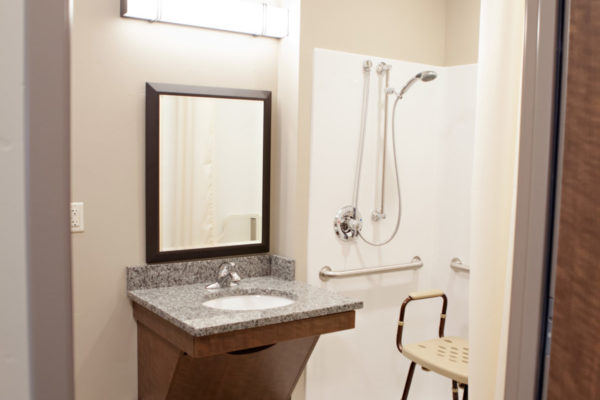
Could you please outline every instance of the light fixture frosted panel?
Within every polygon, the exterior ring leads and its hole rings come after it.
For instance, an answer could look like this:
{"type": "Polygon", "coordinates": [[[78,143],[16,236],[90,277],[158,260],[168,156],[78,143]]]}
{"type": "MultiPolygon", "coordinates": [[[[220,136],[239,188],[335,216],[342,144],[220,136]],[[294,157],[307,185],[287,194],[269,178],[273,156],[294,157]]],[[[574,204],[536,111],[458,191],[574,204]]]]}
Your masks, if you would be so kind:
{"type": "Polygon", "coordinates": [[[209,27],[217,29],[247,33],[258,35],[262,33],[263,6],[255,3],[234,1],[208,1],[186,0],[163,0],[160,20],[166,22],[205,27],[209,27]]]}
{"type": "Polygon", "coordinates": [[[287,36],[288,32],[288,12],[286,8],[273,7],[262,3],[250,1],[228,0],[123,0],[122,16],[127,17],[194,26],[229,31],[279,38],[287,36]]]}
{"type": "Polygon", "coordinates": [[[122,12],[122,16],[140,19],[154,20],[158,20],[159,3],[158,5],[159,0],[123,0],[122,12]]]}
{"type": "Polygon", "coordinates": [[[265,23],[264,25],[265,29],[264,36],[279,38],[286,37],[289,33],[289,11],[287,8],[271,7],[266,7],[265,11],[265,23]]]}

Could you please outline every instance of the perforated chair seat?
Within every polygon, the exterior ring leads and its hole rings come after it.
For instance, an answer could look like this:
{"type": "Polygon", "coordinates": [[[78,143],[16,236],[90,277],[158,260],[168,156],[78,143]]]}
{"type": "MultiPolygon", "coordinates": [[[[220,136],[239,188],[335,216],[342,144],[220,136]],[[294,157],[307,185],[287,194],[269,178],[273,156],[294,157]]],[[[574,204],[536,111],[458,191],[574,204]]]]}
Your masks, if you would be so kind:
{"type": "Polygon", "coordinates": [[[402,353],[406,358],[427,369],[449,378],[461,384],[468,384],[469,345],[467,340],[457,337],[444,337],[435,339],[406,345],[402,348],[402,353]]]}

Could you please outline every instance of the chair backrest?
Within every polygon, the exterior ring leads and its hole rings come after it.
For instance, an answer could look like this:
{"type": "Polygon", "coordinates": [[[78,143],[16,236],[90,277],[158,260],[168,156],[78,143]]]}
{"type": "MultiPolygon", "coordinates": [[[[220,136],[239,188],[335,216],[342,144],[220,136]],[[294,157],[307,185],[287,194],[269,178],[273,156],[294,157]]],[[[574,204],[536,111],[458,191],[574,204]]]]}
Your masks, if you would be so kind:
{"type": "Polygon", "coordinates": [[[414,292],[409,293],[409,295],[402,304],[399,317],[398,324],[396,341],[398,350],[402,353],[402,337],[404,325],[404,318],[406,306],[412,301],[416,300],[431,299],[429,298],[441,297],[443,301],[442,306],[442,310],[440,316],[439,337],[443,337],[446,317],[446,313],[448,301],[446,296],[443,291],[435,290],[430,291],[414,292]]]}

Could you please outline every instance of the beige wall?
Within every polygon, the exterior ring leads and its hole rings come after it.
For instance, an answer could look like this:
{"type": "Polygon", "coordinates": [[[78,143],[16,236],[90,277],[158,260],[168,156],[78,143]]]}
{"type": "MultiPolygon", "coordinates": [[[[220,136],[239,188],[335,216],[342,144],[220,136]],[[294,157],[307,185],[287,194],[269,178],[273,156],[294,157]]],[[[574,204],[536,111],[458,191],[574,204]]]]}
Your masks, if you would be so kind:
{"type": "Polygon", "coordinates": [[[480,0],[447,0],[446,13],[446,24],[445,31],[446,41],[445,46],[444,65],[448,66],[475,63],[477,62],[479,38],[480,0]]]}
{"type": "MultiPolygon", "coordinates": [[[[278,114],[278,40],[250,36],[119,18],[119,0],[76,0],[74,4],[72,42],[72,200],[85,202],[85,233],[73,234],[73,268],[76,398],[80,400],[135,399],[137,391],[136,344],[135,327],[125,289],[125,266],[145,262],[144,212],[144,145],[145,81],[269,90],[274,92],[274,115],[278,114]]],[[[273,201],[277,202],[281,175],[273,173],[273,201]]],[[[273,131],[274,149],[282,145],[276,127],[273,131]]],[[[281,157],[273,158],[273,171],[278,171],[281,157]]],[[[277,236],[277,225],[275,221],[273,236],[277,236]]],[[[279,244],[275,238],[275,251],[279,244]]]]}
{"type": "Polygon", "coordinates": [[[136,398],[136,347],[135,326],[125,291],[125,266],[144,262],[144,85],[146,81],[270,90],[274,92],[272,175],[272,251],[298,259],[298,278],[305,281],[306,234],[308,183],[308,163],[312,73],[312,48],[320,47],[412,61],[444,65],[446,56],[447,0],[385,0],[364,8],[364,2],[333,0],[327,2],[286,0],[292,9],[301,8],[301,22],[293,14],[290,37],[281,41],[179,26],[124,19],[118,16],[118,0],[75,0],[74,6],[72,45],[72,200],[85,202],[85,233],[73,234],[73,283],[76,385],[76,398],[82,400],[136,398]]]}
{"type": "Polygon", "coordinates": [[[272,187],[271,218],[271,252],[295,258],[297,231],[292,219],[296,209],[296,144],[298,128],[298,87],[299,65],[300,13],[300,0],[284,0],[279,3],[290,10],[289,36],[281,40],[279,44],[278,77],[278,96],[274,116],[276,129],[279,133],[272,146],[272,158],[274,166],[272,176],[274,183],[272,187]]]}

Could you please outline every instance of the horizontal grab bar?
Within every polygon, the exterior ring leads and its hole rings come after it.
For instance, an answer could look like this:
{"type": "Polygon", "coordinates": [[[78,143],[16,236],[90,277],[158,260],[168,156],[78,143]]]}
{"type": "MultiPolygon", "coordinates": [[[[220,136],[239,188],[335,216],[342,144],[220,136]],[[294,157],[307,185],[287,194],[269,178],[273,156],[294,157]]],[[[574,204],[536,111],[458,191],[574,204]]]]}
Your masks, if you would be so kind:
{"type": "Polygon", "coordinates": [[[460,258],[456,257],[451,260],[450,267],[454,270],[460,272],[465,272],[469,273],[470,271],[470,267],[462,262],[460,258]]]}
{"type": "Polygon", "coordinates": [[[420,257],[414,256],[410,263],[401,264],[379,267],[358,269],[343,271],[333,271],[331,267],[325,266],[320,270],[319,275],[321,280],[325,281],[331,278],[342,278],[360,276],[381,273],[393,272],[398,271],[414,269],[418,269],[422,267],[423,263],[420,257]]]}

